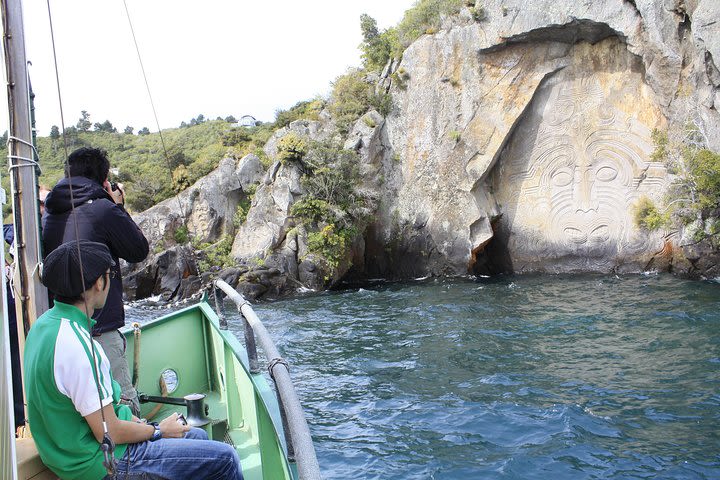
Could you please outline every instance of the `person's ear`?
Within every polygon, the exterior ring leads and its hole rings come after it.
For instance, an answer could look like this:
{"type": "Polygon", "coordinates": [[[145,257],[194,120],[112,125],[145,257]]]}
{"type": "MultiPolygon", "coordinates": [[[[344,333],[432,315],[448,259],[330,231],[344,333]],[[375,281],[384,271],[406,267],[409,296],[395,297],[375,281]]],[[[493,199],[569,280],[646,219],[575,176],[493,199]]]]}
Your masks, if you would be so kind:
{"type": "Polygon", "coordinates": [[[102,292],[105,288],[107,282],[106,275],[107,274],[104,274],[99,277],[98,278],[94,284],[94,287],[100,292],[102,292]]]}

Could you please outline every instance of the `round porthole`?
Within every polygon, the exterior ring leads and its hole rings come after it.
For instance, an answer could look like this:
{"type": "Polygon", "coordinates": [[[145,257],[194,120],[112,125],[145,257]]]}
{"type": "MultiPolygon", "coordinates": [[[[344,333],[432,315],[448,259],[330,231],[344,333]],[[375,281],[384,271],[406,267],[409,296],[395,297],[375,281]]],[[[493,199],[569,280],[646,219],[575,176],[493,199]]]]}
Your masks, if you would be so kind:
{"type": "Polygon", "coordinates": [[[172,393],[177,389],[178,385],[178,377],[177,372],[171,369],[165,369],[161,375],[166,385],[168,393],[172,393]]]}

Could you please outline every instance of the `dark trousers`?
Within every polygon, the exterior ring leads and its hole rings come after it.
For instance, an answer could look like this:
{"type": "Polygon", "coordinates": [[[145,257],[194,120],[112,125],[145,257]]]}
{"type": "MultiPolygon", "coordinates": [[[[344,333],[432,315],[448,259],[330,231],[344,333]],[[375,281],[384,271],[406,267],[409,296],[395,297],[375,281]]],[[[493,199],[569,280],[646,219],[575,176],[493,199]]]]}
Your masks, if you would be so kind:
{"type": "Polygon", "coordinates": [[[15,302],[9,283],[6,288],[8,308],[8,319],[10,342],[10,349],[12,374],[13,396],[15,427],[17,428],[25,424],[25,415],[23,401],[22,378],[18,339],[18,330],[15,306],[15,302]]]}

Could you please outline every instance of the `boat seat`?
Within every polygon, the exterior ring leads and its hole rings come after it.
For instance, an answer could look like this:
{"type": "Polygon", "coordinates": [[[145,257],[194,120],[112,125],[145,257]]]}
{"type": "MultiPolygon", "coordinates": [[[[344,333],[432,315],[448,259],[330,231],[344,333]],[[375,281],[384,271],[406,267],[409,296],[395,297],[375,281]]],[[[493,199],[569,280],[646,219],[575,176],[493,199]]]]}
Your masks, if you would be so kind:
{"type": "Polygon", "coordinates": [[[57,476],[44,465],[40,457],[32,438],[22,438],[16,440],[16,450],[18,469],[18,476],[19,480],[59,480],[57,476]]]}

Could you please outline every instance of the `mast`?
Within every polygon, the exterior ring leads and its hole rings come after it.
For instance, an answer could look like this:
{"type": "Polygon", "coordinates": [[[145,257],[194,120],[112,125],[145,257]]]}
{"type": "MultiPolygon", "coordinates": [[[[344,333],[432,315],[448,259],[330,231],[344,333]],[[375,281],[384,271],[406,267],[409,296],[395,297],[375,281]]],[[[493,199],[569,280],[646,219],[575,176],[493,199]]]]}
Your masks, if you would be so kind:
{"type": "MultiPolygon", "coordinates": [[[[41,260],[40,249],[38,190],[36,175],[36,159],[31,126],[30,95],[24,39],[22,6],[20,0],[0,0],[3,28],[3,43],[7,89],[9,125],[8,157],[10,184],[10,199],[13,208],[15,265],[13,283],[16,311],[18,344],[21,364],[25,341],[25,337],[33,321],[48,308],[47,289],[40,283],[38,266],[41,260]]],[[[12,367],[10,357],[7,298],[5,286],[7,280],[3,271],[0,284],[2,288],[1,302],[3,325],[0,329],[2,380],[2,393],[0,403],[4,415],[1,422],[0,455],[2,478],[16,479],[18,474],[13,412],[14,401],[13,396],[12,367]]],[[[5,267],[4,255],[0,255],[0,260],[5,267]]]]}
{"type": "MultiPolygon", "coordinates": [[[[29,84],[24,39],[22,8],[21,0],[2,0],[4,31],[4,44],[8,94],[9,130],[9,141],[8,146],[15,238],[15,262],[17,266],[15,280],[15,288],[18,325],[21,319],[26,334],[34,320],[48,308],[47,290],[40,282],[38,266],[41,261],[41,252],[39,231],[38,188],[35,172],[36,158],[32,143],[32,135],[29,84]]],[[[24,335],[19,335],[23,346],[24,335]]]]}

